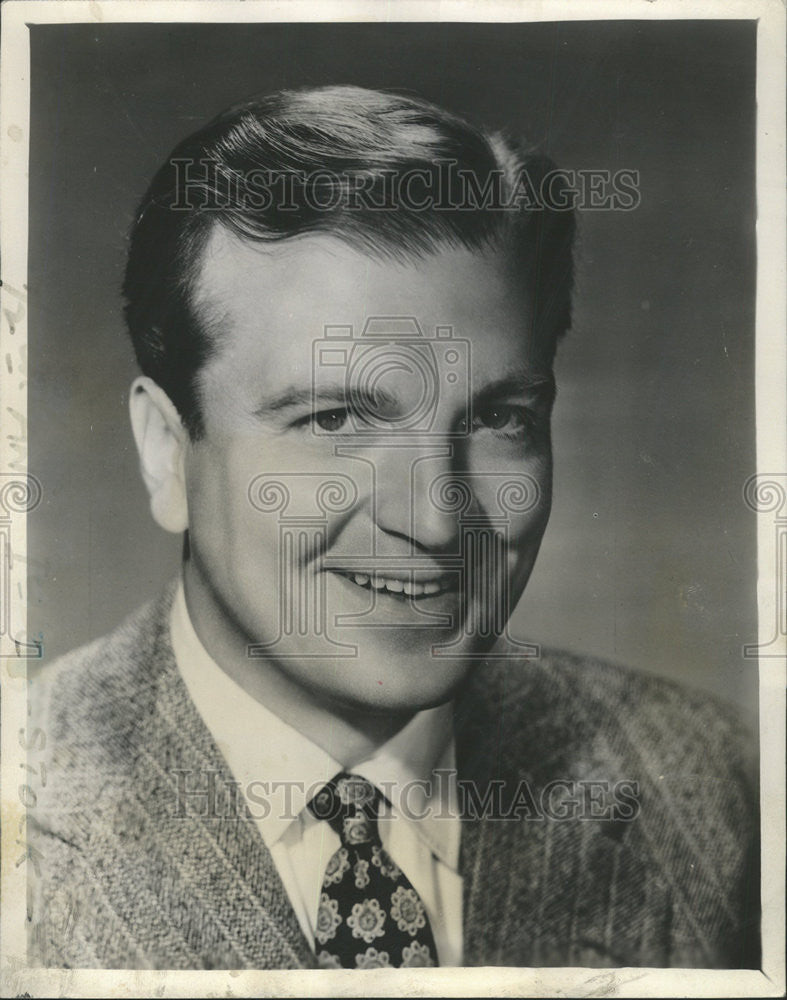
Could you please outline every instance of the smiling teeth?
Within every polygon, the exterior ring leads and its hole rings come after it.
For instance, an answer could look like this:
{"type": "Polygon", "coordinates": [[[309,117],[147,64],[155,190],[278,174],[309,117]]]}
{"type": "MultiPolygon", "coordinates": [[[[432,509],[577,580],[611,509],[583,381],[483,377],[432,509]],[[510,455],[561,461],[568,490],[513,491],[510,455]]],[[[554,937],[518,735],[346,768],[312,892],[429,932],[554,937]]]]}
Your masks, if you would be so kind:
{"type": "Polygon", "coordinates": [[[387,590],[394,593],[417,597],[419,596],[436,594],[442,589],[440,581],[429,581],[424,583],[404,582],[400,580],[390,579],[380,576],[371,577],[365,574],[352,574],[351,577],[355,583],[361,586],[371,585],[375,590],[387,590]]]}

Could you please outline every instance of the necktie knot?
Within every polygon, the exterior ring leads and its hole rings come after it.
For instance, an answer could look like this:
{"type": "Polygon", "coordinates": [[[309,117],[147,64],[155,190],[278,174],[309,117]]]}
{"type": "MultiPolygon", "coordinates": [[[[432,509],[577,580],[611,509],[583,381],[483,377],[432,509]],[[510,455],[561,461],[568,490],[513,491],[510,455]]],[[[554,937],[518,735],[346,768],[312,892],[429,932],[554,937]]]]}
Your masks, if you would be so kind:
{"type": "Polygon", "coordinates": [[[309,808],[316,818],[326,820],[339,836],[344,846],[356,846],[378,840],[377,821],[382,796],[378,789],[370,782],[361,776],[342,772],[336,776],[317,793],[309,804],[309,808]]]}

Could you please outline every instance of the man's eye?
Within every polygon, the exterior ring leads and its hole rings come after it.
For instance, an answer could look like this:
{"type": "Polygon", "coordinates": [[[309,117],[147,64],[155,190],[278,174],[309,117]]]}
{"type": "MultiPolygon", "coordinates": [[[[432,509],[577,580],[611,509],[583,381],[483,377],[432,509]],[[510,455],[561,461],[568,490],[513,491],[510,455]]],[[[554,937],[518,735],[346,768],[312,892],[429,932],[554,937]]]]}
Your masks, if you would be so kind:
{"type": "Polygon", "coordinates": [[[506,431],[514,433],[519,431],[525,426],[526,420],[525,413],[521,407],[501,404],[493,404],[478,408],[475,413],[473,423],[475,429],[484,428],[497,431],[506,431]]]}
{"type": "Polygon", "coordinates": [[[348,410],[341,408],[326,410],[315,413],[312,418],[317,425],[323,430],[328,432],[341,430],[347,421],[348,417],[348,410]]]}

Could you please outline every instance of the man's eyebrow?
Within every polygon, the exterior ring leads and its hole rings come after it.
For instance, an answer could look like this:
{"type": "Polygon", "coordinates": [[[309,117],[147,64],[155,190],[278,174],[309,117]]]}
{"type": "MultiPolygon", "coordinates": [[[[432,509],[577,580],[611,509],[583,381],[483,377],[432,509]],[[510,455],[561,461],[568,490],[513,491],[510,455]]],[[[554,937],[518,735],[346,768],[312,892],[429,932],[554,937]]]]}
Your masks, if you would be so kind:
{"type": "Polygon", "coordinates": [[[260,416],[272,414],[298,406],[311,404],[313,400],[320,398],[328,402],[342,403],[345,398],[344,390],[340,387],[316,391],[311,387],[305,387],[289,386],[272,398],[266,398],[265,402],[255,411],[255,415],[260,416]]]}
{"type": "Polygon", "coordinates": [[[255,416],[262,417],[269,416],[292,408],[306,406],[315,406],[323,404],[333,404],[338,407],[347,407],[355,401],[372,406],[376,412],[382,407],[395,407],[399,401],[395,395],[377,386],[373,394],[353,385],[349,390],[343,386],[307,387],[294,385],[286,388],[274,397],[268,399],[254,411],[255,416]]]}
{"type": "Polygon", "coordinates": [[[474,393],[474,398],[478,402],[521,394],[543,397],[548,400],[553,398],[555,393],[555,382],[554,377],[551,373],[537,372],[530,370],[524,370],[493,381],[483,386],[474,393]]]}

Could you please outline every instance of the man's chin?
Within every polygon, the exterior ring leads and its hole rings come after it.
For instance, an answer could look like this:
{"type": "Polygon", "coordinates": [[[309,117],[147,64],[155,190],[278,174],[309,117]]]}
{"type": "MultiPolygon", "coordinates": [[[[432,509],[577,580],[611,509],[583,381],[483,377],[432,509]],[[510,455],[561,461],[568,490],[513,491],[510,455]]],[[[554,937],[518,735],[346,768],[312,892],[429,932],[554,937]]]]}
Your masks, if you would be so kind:
{"type": "Polygon", "coordinates": [[[381,660],[377,658],[359,658],[350,672],[339,678],[334,675],[335,683],[323,689],[323,695],[330,701],[346,710],[372,715],[388,716],[397,714],[408,715],[440,705],[450,701],[483,654],[480,650],[476,656],[468,652],[460,656],[445,655],[439,656],[421,652],[418,656],[409,657],[401,654],[381,660]]]}

